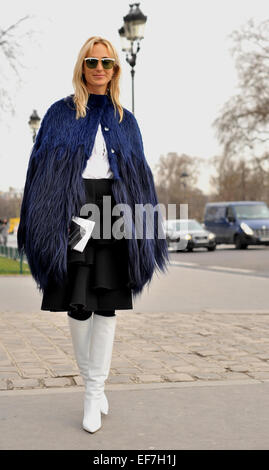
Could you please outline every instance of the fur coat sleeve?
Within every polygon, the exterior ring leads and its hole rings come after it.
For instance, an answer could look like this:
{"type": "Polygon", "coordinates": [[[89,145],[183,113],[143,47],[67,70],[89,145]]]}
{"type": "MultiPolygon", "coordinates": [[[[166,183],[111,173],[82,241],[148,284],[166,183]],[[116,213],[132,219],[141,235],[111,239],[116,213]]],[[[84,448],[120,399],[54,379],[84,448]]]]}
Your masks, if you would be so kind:
{"type": "MultiPolygon", "coordinates": [[[[127,130],[130,141],[130,153],[127,166],[124,169],[122,163],[125,159],[120,160],[121,169],[122,175],[127,168],[126,180],[128,180],[128,186],[125,190],[131,194],[128,203],[135,213],[135,204],[145,205],[150,204],[158,209],[154,214],[154,219],[146,218],[146,213],[139,217],[139,212],[136,220],[143,229],[143,236],[140,238],[132,238],[129,242],[129,249],[133,262],[130,267],[131,277],[136,285],[133,292],[141,293],[141,287],[149,286],[155,271],[166,272],[169,258],[166,239],[162,225],[163,219],[158,204],[159,203],[156,192],[153,175],[150,167],[145,156],[143,141],[140,129],[137,120],[133,114],[128,111],[127,130]],[[150,221],[152,238],[148,238],[145,236],[147,232],[146,226],[150,221]]],[[[136,233],[135,225],[133,220],[132,230],[133,234],[136,233]]]]}

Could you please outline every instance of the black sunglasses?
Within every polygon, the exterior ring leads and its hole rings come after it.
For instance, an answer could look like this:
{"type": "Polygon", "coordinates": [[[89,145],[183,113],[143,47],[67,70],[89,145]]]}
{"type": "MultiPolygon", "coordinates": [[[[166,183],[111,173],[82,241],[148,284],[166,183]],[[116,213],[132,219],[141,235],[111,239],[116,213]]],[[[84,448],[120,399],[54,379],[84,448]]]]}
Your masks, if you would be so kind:
{"type": "MultiPolygon", "coordinates": [[[[90,57],[86,58],[84,58],[85,63],[86,61],[86,66],[90,69],[94,69],[97,67],[99,60],[98,58],[90,57]]],[[[115,59],[113,58],[102,58],[101,60],[100,58],[103,68],[106,69],[112,69],[114,66],[115,59]]]]}

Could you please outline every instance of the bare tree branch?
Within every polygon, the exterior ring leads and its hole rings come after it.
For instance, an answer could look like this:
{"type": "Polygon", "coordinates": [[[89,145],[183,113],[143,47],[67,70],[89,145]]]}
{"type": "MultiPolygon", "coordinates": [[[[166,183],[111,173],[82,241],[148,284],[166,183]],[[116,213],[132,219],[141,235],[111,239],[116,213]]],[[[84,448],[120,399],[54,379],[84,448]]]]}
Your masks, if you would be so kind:
{"type": "Polygon", "coordinates": [[[15,78],[15,82],[17,87],[22,84],[21,71],[27,69],[24,60],[24,53],[25,41],[31,38],[34,33],[34,31],[28,28],[26,32],[21,33],[20,29],[21,25],[32,18],[30,15],[26,15],[6,28],[7,29],[0,28],[0,69],[1,73],[0,77],[0,95],[1,99],[0,104],[1,109],[5,111],[9,110],[14,114],[15,110],[12,97],[13,95],[12,90],[9,92],[9,71],[12,71],[15,78]]]}
{"type": "Polygon", "coordinates": [[[217,133],[217,137],[223,146],[224,155],[238,155],[250,150],[254,154],[263,144],[267,145],[269,137],[267,138],[269,126],[269,20],[262,21],[257,26],[252,18],[245,24],[240,31],[233,31],[230,35],[234,42],[234,46],[231,51],[235,57],[239,83],[239,93],[227,101],[224,105],[219,116],[213,123],[217,133]]]}

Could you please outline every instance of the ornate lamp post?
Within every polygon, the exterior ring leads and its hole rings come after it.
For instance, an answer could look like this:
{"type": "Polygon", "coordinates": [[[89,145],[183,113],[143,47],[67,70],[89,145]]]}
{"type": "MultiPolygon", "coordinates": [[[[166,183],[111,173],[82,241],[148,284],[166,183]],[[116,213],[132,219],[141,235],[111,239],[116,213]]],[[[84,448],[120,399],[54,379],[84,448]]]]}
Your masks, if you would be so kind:
{"type": "Polygon", "coordinates": [[[180,177],[182,180],[182,184],[184,188],[184,201],[186,197],[186,181],[185,183],[184,178],[187,178],[189,175],[184,171],[183,171],[180,176],[180,177]]]}
{"type": "Polygon", "coordinates": [[[140,3],[135,3],[133,4],[129,4],[130,10],[128,14],[123,17],[124,24],[118,31],[121,39],[122,45],[122,51],[126,53],[126,60],[131,67],[132,87],[132,111],[134,115],[134,76],[135,72],[134,68],[136,64],[136,58],[137,54],[140,49],[140,42],[144,37],[144,30],[147,18],[141,11],[139,7],[140,3]]]}
{"type": "Polygon", "coordinates": [[[36,135],[39,128],[40,121],[40,117],[38,115],[36,110],[33,110],[33,113],[32,113],[28,122],[28,123],[30,127],[33,132],[33,142],[35,142],[36,135]]]}

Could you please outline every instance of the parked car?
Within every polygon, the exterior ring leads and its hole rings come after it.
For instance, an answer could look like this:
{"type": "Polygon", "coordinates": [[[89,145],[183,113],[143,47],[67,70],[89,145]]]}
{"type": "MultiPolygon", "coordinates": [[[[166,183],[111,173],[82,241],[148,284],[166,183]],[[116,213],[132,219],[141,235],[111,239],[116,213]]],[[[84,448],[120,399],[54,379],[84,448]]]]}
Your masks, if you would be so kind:
{"type": "Polygon", "coordinates": [[[164,229],[168,246],[168,248],[178,251],[185,251],[183,250],[191,251],[195,248],[205,247],[210,251],[215,250],[216,246],[215,239],[215,235],[202,227],[202,226],[197,220],[193,219],[171,219],[164,222],[164,229]]]}
{"type": "Polygon", "coordinates": [[[204,212],[204,227],[216,234],[216,244],[235,244],[235,248],[240,249],[244,249],[251,245],[269,245],[269,209],[265,202],[259,201],[232,201],[228,202],[212,202],[206,204],[204,212]]]}

